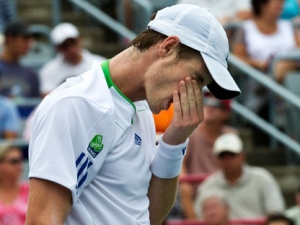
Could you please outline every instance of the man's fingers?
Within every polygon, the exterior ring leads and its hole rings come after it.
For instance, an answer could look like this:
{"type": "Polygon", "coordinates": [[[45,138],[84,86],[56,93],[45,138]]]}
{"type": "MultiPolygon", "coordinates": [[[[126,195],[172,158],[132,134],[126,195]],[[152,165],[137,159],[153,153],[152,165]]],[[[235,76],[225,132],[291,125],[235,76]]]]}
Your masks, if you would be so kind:
{"type": "Polygon", "coordinates": [[[187,92],[186,81],[181,81],[180,84],[180,101],[182,114],[182,118],[184,119],[188,117],[189,115],[189,104],[187,98],[187,92]]]}
{"type": "Polygon", "coordinates": [[[202,116],[203,114],[203,100],[201,91],[196,80],[192,80],[193,86],[195,97],[196,108],[198,115],[202,116]]]}
{"type": "Polygon", "coordinates": [[[192,78],[188,78],[186,79],[187,85],[187,92],[189,107],[189,116],[191,116],[198,115],[196,102],[196,98],[194,90],[195,89],[194,84],[194,80],[190,79],[192,78]]]}
{"type": "Polygon", "coordinates": [[[174,117],[178,117],[182,118],[182,112],[181,107],[179,94],[177,90],[176,89],[173,93],[173,99],[174,113],[174,117]]]}

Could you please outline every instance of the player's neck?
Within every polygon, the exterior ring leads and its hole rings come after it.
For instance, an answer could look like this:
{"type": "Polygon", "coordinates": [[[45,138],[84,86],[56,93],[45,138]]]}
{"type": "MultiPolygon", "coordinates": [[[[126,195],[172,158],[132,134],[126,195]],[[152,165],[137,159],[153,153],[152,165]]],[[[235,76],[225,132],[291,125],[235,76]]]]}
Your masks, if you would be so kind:
{"type": "Polygon", "coordinates": [[[144,79],[143,75],[145,72],[149,62],[145,61],[145,57],[141,57],[140,54],[147,54],[145,53],[140,53],[136,51],[132,46],[116,56],[109,61],[109,66],[111,77],[114,83],[120,90],[120,91],[132,101],[137,101],[146,99],[145,93],[144,84],[144,79]]]}

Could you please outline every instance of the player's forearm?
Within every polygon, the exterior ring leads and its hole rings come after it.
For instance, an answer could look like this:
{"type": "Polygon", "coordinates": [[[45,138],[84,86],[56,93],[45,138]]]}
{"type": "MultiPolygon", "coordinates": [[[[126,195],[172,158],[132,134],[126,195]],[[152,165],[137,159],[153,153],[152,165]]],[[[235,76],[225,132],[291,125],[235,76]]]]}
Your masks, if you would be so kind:
{"type": "Polygon", "coordinates": [[[150,203],[149,209],[150,215],[150,224],[153,225],[161,225],[163,221],[166,217],[170,211],[175,201],[178,181],[178,177],[173,178],[169,179],[163,179],[159,178],[154,175],[152,175],[152,177],[149,188],[148,195],[150,203]]]}

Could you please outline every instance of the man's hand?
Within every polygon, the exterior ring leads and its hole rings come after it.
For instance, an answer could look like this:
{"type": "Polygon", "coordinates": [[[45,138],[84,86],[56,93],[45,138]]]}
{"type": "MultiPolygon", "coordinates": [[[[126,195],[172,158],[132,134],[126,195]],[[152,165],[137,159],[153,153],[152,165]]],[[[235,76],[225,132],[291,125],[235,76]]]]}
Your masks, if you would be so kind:
{"type": "Polygon", "coordinates": [[[173,92],[174,117],[170,125],[166,130],[163,136],[163,141],[170,145],[177,145],[183,143],[190,135],[194,130],[202,121],[204,117],[203,112],[203,107],[202,94],[199,87],[198,83],[194,80],[188,77],[184,81],[180,81],[179,88],[179,94],[177,90],[173,92]]]}

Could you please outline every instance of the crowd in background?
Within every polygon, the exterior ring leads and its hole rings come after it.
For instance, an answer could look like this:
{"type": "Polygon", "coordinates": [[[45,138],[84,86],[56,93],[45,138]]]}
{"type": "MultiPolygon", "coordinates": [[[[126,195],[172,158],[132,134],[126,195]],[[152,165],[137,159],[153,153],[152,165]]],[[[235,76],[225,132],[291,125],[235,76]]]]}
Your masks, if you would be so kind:
{"type": "MultiPolygon", "coordinates": [[[[231,219],[265,219],[265,225],[300,225],[300,186],[295,192],[295,207],[287,209],[281,190],[274,177],[264,168],[249,165],[244,152],[245,148],[238,129],[231,126],[230,119],[232,112],[231,100],[217,100],[206,88],[203,92],[204,98],[204,120],[190,137],[181,175],[202,174],[205,178],[201,184],[180,183],[178,190],[178,198],[168,218],[202,219],[209,225],[227,225],[231,219]]],[[[55,47],[56,55],[37,70],[22,64],[21,58],[26,57],[34,40],[34,36],[29,23],[15,15],[8,0],[0,0],[0,140],[0,224],[24,224],[28,191],[28,184],[19,181],[22,171],[23,151],[11,142],[2,142],[18,138],[30,140],[30,118],[34,115],[35,107],[26,118],[21,118],[17,100],[25,98],[43,98],[69,78],[87,71],[93,63],[100,63],[106,60],[105,56],[96,55],[84,48],[80,32],[77,26],[68,22],[61,23],[52,28],[50,36],[51,44],[55,47]]],[[[299,60],[281,60],[273,64],[274,58],[297,50],[300,45],[299,22],[299,3],[295,0],[228,0],[224,1],[210,0],[170,0],[168,1],[149,1],[154,12],[160,8],[175,4],[193,4],[208,8],[227,29],[231,52],[246,63],[282,85],[290,72],[299,71],[299,60]]],[[[271,110],[268,103],[268,90],[253,79],[248,78],[242,100],[247,108],[268,121],[271,110]]],[[[173,116],[173,107],[168,111],[154,116],[157,129],[157,139],[163,133],[173,116]]],[[[126,18],[125,25],[134,31],[135,10],[135,1],[126,0],[124,5],[126,18]]],[[[275,100],[277,117],[282,116],[281,106],[285,103],[281,98],[275,100]]],[[[288,124],[275,123],[280,129],[284,129],[288,124]]]]}

